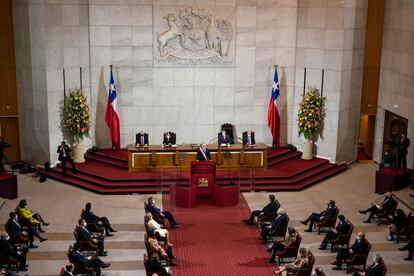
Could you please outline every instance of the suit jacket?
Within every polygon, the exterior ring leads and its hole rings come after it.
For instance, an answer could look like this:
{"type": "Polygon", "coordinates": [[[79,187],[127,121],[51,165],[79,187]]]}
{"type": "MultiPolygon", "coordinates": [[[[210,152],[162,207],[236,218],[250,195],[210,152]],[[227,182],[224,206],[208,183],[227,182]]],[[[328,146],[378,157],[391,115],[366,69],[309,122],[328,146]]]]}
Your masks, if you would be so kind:
{"type": "Polygon", "coordinates": [[[8,232],[8,234],[13,235],[21,235],[23,231],[23,230],[19,223],[11,219],[9,219],[6,223],[6,228],[8,232]]]}
{"type": "MultiPolygon", "coordinates": [[[[196,160],[203,161],[205,160],[203,154],[201,153],[202,149],[200,147],[197,151],[196,158],[196,160]]],[[[204,152],[207,158],[207,160],[211,160],[211,157],[210,152],[207,148],[205,151],[206,152],[204,152]]]]}
{"type": "Polygon", "coordinates": [[[154,204],[150,203],[147,206],[148,210],[152,215],[154,218],[163,216],[163,215],[160,209],[155,206],[154,204]]]}
{"type": "Polygon", "coordinates": [[[374,263],[368,267],[365,271],[365,276],[381,276],[384,268],[382,264],[379,263],[377,264],[374,263]]]}
{"type": "Polygon", "coordinates": [[[3,253],[7,255],[15,258],[16,256],[17,258],[17,251],[16,247],[13,246],[9,241],[1,240],[0,241],[0,253],[3,253]]]}
{"type": "Polygon", "coordinates": [[[136,136],[136,146],[140,146],[149,145],[148,136],[148,135],[149,134],[145,133],[142,135],[141,133],[137,133],[136,136]],[[141,141],[141,137],[143,136],[144,138],[144,145],[140,145],[141,141]]]}
{"type": "Polygon", "coordinates": [[[274,202],[269,202],[262,210],[263,213],[276,212],[278,206],[277,205],[276,201],[272,201],[274,202]]]}
{"type": "Polygon", "coordinates": [[[66,155],[67,160],[68,159],[71,159],[71,155],[70,154],[71,150],[69,146],[65,144],[66,145],[62,148],[61,144],[58,148],[57,153],[59,153],[58,161],[59,159],[59,161],[63,161],[64,160],[63,153],[64,151],[66,155]]]}
{"type": "Polygon", "coordinates": [[[73,274],[68,273],[70,272],[64,271],[63,276],[73,276],[73,274]]]}
{"type": "Polygon", "coordinates": [[[175,134],[170,132],[170,137],[168,140],[166,134],[164,134],[163,143],[165,145],[170,145],[168,144],[175,145],[176,143],[176,139],[175,134]]]}
{"type": "Polygon", "coordinates": [[[101,218],[96,215],[91,211],[85,210],[83,213],[83,217],[87,223],[97,223],[99,220],[101,218]]]}
{"type": "MultiPolygon", "coordinates": [[[[248,141],[249,143],[248,139],[248,136],[246,132],[244,132],[243,135],[243,144],[245,145],[249,144],[248,141]]],[[[255,140],[255,136],[254,133],[251,133],[250,140],[252,141],[250,141],[252,145],[256,144],[255,140]]]]}
{"type": "Polygon", "coordinates": [[[81,263],[86,266],[88,266],[89,262],[87,259],[81,252],[77,251],[72,251],[71,254],[72,259],[74,260],[71,260],[75,263],[81,263]]]}
{"type": "Polygon", "coordinates": [[[286,223],[287,219],[285,215],[279,215],[272,221],[271,225],[271,229],[274,230],[276,228],[282,228],[282,229],[286,228],[286,223]]]}
{"type": "Polygon", "coordinates": [[[230,137],[227,133],[224,137],[221,132],[218,135],[218,143],[219,145],[224,144],[230,144],[231,140],[230,142],[230,137]]]}
{"type": "Polygon", "coordinates": [[[385,198],[383,202],[381,203],[381,207],[383,211],[385,211],[389,210],[394,207],[396,202],[392,197],[392,196],[389,198],[385,198]]]}
{"type": "Polygon", "coordinates": [[[351,249],[353,250],[353,254],[357,254],[366,253],[368,248],[368,244],[366,240],[364,239],[360,241],[356,240],[354,244],[352,245],[351,249]]]}
{"type": "Polygon", "coordinates": [[[329,206],[326,210],[321,213],[321,215],[322,215],[327,218],[334,218],[336,214],[337,209],[338,208],[334,207],[329,206]]]}
{"type": "Polygon", "coordinates": [[[398,153],[401,154],[407,154],[408,152],[407,148],[408,148],[410,144],[410,140],[406,137],[403,142],[402,140],[401,142],[401,136],[398,141],[398,153]]]}
{"type": "Polygon", "coordinates": [[[337,234],[339,235],[343,235],[348,234],[350,229],[350,225],[346,222],[339,222],[336,228],[337,234]]]}
{"type": "Polygon", "coordinates": [[[80,226],[78,226],[76,230],[77,237],[79,241],[90,241],[95,238],[88,230],[80,226]]]}

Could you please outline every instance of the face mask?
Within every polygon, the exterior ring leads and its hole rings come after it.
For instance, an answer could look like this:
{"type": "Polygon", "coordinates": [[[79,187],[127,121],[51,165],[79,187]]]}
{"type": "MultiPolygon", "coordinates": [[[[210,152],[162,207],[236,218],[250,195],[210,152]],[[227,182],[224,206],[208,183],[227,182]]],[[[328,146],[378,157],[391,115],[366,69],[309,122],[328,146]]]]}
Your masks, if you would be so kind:
{"type": "Polygon", "coordinates": [[[358,236],[357,239],[359,241],[363,240],[361,239],[363,238],[358,236]]]}
{"type": "Polygon", "coordinates": [[[7,236],[5,240],[8,241],[10,240],[10,236],[7,236]]]}

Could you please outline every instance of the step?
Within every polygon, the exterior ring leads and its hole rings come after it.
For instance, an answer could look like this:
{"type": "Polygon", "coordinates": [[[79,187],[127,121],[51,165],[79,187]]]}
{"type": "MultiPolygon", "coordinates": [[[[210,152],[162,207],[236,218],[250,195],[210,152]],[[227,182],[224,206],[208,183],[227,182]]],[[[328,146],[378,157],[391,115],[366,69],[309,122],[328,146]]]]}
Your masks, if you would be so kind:
{"type": "Polygon", "coordinates": [[[99,150],[94,152],[91,152],[87,153],[91,156],[96,156],[109,159],[114,160],[128,164],[128,157],[126,154],[126,158],[121,158],[123,157],[113,155],[103,152],[99,150]]]}
{"type": "Polygon", "coordinates": [[[108,158],[96,155],[85,154],[85,159],[91,161],[100,162],[109,165],[125,169],[128,169],[128,163],[121,161],[109,159],[108,158]]]}
{"type": "Polygon", "coordinates": [[[268,148],[268,152],[267,157],[268,161],[282,156],[292,152],[294,152],[296,151],[292,149],[282,148],[277,150],[271,149],[273,148],[268,148]]]}
{"type": "Polygon", "coordinates": [[[282,162],[289,160],[293,158],[297,158],[301,156],[303,154],[300,152],[295,151],[297,152],[291,152],[282,156],[278,158],[274,159],[267,163],[267,166],[270,167],[274,166],[282,162]]]}

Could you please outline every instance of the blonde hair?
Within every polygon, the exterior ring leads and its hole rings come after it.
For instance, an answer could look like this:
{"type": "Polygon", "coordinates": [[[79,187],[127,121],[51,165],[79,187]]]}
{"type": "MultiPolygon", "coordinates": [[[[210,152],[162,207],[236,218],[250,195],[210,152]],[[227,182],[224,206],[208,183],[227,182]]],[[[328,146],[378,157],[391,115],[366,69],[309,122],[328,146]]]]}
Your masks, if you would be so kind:
{"type": "Polygon", "coordinates": [[[152,214],[149,212],[147,212],[144,216],[144,222],[147,223],[152,219],[152,214]]]}
{"type": "Polygon", "coordinates": [[[299,253],[301,258],[306,258],[308,256],[308,252],[306,248],[300,248],[299,253]]]}

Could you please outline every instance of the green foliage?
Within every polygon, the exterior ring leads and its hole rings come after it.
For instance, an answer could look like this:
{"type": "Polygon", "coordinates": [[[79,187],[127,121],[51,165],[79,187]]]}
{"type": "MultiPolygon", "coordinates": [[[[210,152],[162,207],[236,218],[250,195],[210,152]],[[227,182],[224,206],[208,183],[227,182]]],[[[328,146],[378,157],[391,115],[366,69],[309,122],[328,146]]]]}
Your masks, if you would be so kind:
{"type": "Polygon", "coordinates": [[[312,87],[305,95],[300,106],[298,115],[298,119],[299,137],[302,133],[306,140],[312,140],[316,138],[321,132],[323,128],[323,121],[325,114],[325,103],[326,97],[321,97],[318,89],[312,87]]]}

